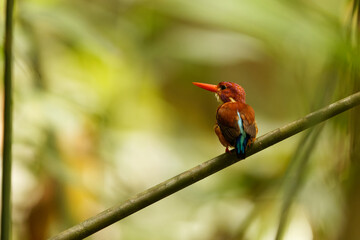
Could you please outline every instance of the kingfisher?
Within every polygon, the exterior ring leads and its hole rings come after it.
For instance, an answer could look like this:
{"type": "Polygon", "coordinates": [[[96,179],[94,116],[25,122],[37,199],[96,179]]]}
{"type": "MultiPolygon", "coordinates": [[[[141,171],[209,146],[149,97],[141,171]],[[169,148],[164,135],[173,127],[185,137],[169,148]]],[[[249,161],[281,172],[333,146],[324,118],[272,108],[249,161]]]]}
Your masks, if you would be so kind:
{"type": "Polygon", "coordinates": [[[216,123],[214,130],[223,146],[226,147],[226,152],[229,152],[229,148],[231,147],[235,148],[235,151],[238,158],[245,158],[245,153],[248,147],[255,141],[258,130],[255,118],[255,113],[252,107],[245,102],[246,94],[244,89],[238,84],[231,82],[221,82],[217,85],[203,83],[193,82],[194,85],[209,91],[214,92],[216,97],[221,104],[217,109],[216,114],[216,123]]]}

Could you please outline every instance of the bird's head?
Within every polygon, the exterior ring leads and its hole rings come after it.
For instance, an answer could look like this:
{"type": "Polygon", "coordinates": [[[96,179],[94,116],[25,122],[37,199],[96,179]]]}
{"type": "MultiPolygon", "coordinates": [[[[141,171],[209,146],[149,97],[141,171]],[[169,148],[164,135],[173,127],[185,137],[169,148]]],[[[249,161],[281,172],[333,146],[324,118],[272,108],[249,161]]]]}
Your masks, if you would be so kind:
{"type": "Polygon", "coordinates": [[[199,87],[209,91],[214,92],[218,100],[225,103],[226,102],[240,102],[245,103],[246,94],[244,89],[239,85],[235,83],[231,82],[221,82],[217,85],[207,84],[203,83],[193,82],[193,84],[199,87]]]}

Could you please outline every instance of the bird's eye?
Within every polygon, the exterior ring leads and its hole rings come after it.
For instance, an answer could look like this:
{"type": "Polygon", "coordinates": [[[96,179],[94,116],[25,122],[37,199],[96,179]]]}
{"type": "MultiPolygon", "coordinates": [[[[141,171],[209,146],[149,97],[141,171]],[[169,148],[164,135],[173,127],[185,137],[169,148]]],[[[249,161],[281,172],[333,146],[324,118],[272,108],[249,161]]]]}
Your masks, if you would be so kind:
{"type": "Polygon", "coordinates": [[[222,90],[226,89],[226,86],[225,85],[221,85],[220,88],[222,90]]]}

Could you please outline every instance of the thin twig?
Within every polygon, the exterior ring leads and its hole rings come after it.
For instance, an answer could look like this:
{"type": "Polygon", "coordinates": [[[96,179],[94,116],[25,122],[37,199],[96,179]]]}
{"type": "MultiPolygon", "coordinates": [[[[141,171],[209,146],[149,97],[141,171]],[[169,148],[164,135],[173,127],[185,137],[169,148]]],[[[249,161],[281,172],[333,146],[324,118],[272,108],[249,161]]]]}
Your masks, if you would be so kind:
{"type": "MultiPolygon", "coordinates": [[[[237,159],[233,151],[229,154],[222,154],[172,178],[157,185],[133,197],[122,203],[112,207],[102,212],[95,216],[88,219],[81,223],[70,228],[51,238],[51,240],[70,239],[82,239],[132,214],[170,195],[237,162],[243,159],[237,159]]],[[[360,104],[360,91],[310,114],[300,119],[268,133],[258,138],[246,154],[246,158],[262,150],[287,138],[345,111],[355,106],[360,104]]]]}
{"type": "Polygon", "coordinates": [[[5,35],[4,42],[4,117],[3,144],[3,149],[2,182],[1,224],[1,240],[7,240],[11,239],[11,160],[12,128],[12,42],[13,22],[12,24],[13,7],[14,3],[13,0],[7,0],[6,3],[5,35]]]}

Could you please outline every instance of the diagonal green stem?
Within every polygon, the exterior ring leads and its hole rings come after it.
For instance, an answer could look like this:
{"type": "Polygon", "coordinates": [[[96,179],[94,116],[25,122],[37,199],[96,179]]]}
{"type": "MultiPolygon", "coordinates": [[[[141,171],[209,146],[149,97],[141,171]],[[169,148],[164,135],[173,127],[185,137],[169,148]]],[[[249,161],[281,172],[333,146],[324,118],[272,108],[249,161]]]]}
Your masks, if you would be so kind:
{"type": "Polygon", "coordinates": [[[7,0],[6,3],[5,35],[4,46],[4,119],[3,142],[3,149],[2,182],[2,190],[1,223],[1,240],[7,240],[11,239],[11,160],[12,128],[12,30],[13,25],[12,23],[13,7],[14,3],[13,0],[7,0]]]}
{"type": "Polygon", "coordinates": [[[312,152],[322,129],[324,125],[321,125],[311,129],[301,142],[302,144],[298,146],[298,148],[293,158],[292,163],[297,165],[295,169],[289,169],[288,176],[292,171],[294,176],[290,178],[286,178],[286,190],[283,201],[280,219],[275,239],[280,240],[284,238],[284,234],[286,229],[288,220],[290,213],[291,206],[298,192],[306,170],[306,167],[312,152]]]}
{"type": "MultiPolygon", "coordinates": [[[[140,193],[124,202],[108,209],[95,216],[88,219],[81,223],[70,228],[51,238],[51,240],[70,239],[82,239],[142,209],[180,190],[229,166],[241,160],[236,157],[233,150],[231,154],[222,154],[195,167],[140,193]]],[[[258,138],[249,150],[247,151],[246,156],[248,157],[266,148],[317,124],[360,104],[360,91],[334,103],[329,105],[302,118],[270,132],[258,138]]]]}

